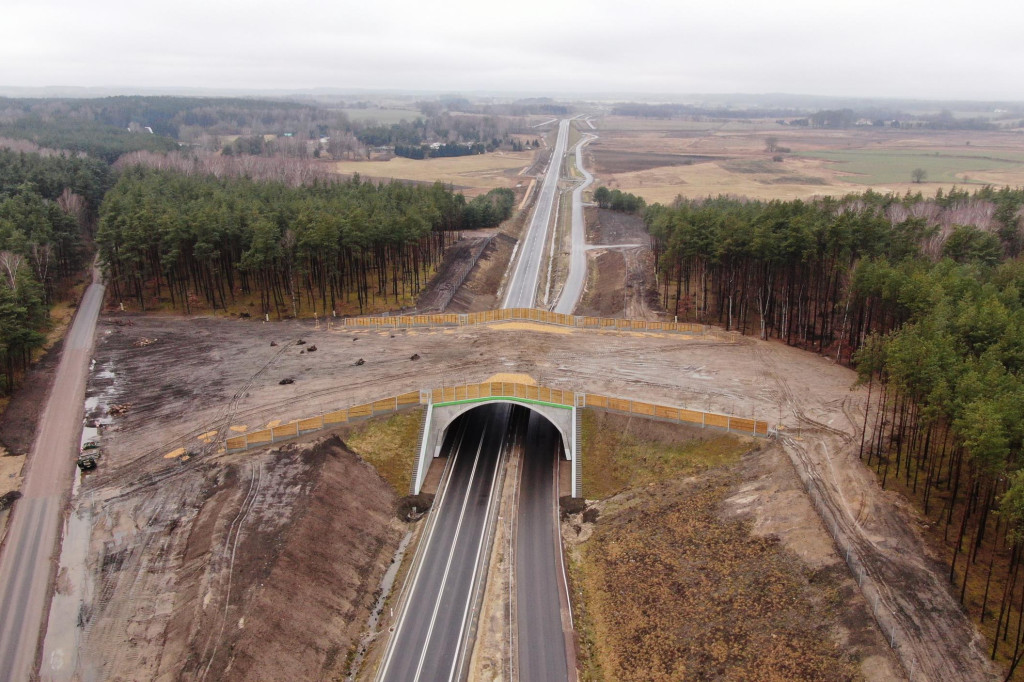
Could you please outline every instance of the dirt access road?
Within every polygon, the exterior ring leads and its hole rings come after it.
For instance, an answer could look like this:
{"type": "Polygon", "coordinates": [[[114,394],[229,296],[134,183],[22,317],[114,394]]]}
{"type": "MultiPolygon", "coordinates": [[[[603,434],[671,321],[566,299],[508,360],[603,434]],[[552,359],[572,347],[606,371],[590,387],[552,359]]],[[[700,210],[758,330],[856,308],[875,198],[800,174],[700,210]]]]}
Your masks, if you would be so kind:
{"type": "Polygon", "coordinates": [[[61,515],[75,469],[74,460],[82,427],[82,405],[97,318],[103,297],[104,287],[99,281],[98,272],[94,271],[93,281],[83,297],[73,324],[68,334],[52,390],[47,401],[28,463],[22,490],[23,496],[16,504],[0,558],[0,612],[4,620],[0,624],[0,680],[28,680],[34,667],[43,618],[49,599],[55,549],[59,536],[61,515]]]}

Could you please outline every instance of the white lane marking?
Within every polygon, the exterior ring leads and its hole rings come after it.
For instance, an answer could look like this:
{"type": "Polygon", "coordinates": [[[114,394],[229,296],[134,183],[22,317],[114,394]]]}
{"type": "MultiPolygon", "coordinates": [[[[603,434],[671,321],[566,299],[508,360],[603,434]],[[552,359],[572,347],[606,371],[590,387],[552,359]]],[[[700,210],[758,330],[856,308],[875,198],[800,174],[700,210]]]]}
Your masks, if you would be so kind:
{"type": "Polygon", "coordinates": [[[463,638],[470,608],[473,598],[481,560],[491,516],[494,508],[494,492],[498,478],[497,472],[499,471],[504,455],[505,444],[508,432],[510,409],[506,407],[505,412],[504,432],[499,443],[499,456],[496,463],[490,491],[488,497],[488,504],[479,540],[478,549],[461,624],[449,677],[449,682],[456,679],[461,679],[462,666],[459,653],[462,647],[463,638]]]}
{"type": "Polygon", "coordinates": [[[570,625],[574,631],[574,622],[572,609],[571,598],[569,591],[560,525],[559,503],[560,465],[560,459],[558,455],[558,444],[556,444],[554,454],[555,461],[554,472],[555,472],[553,504],[555,537],[559,552],[559,558],[562,574],[570,620],[570,625]]]}
{"type": "MultiPolygon", "coordinates": [[[[386,679],[387,672],[393,657],[395,645],[406,622],[407,608],[416,592],[416,587],[421,574],[424,561],[423,560],[429,552],[429,547],[433,539],[433,527],[430,532],[423,540],[423,553],[420,561],[417,565],[415,574],[405,602],[399,615],[398,623],[388,645],[384,663],[378,675],[378,679],[382,680],[386,679]]],[[[468,427],[468,421],[462,425],[454,452],[446,466],[448,470],[453,470],[461,450],[465,434],[468,427]]],[[[448,490],[447,483],[432,508],[436,510],[440,510],[448,490]]]]}
{"type": "Polygon", "coordinates": [[[520,241],[523,245],[523,253],[513,270],[502,308],[533,307],[535,301],[540,272],[539,262],[532,278],[532,287],[523,289],[521,278],[530,276],[529,271],[533,269],[533,263],[537,261],[536,244],[539,239],[542,248],[550,225],[555,191],[561,171],[561,165],[566,152],[569,118],[560,122],[555,148],[549,163],[548,167],[526,235],[520,241]],[[536,223],[542,213],[547,213],[543,227],[536,223]]]}
{"type": "Polygon", "coordinates": [[[447,580],[453,560],[470,495],[472,491],[472,487],[482,448],[487,431],[486,426],[478,446],[467,485],[454,536],[452,540],[451,546],[432,614],[414,678],[414,682],[419,680],[429,646],[447,580]]]}

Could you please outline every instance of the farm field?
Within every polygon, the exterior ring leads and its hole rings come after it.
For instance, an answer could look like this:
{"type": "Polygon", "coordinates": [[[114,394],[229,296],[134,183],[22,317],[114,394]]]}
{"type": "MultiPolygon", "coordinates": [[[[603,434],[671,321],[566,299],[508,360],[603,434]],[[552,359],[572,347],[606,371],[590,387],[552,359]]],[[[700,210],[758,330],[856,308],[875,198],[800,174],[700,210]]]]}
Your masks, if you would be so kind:
{"type": "Polygon", "coordinates": [[[525,152],[497,152],[477,155],[417,160],[400,157],[396,157],[386,161],[342,161],[334,163],[334,170],[343,175],[356,173],[365,178],[402,180],[431,183],[437,181],[454,186],[455,190],[464,192],[468,196],[474,196],[496,188],[515,188],[521,184],[525,187],[528,180],[520,176],[520,172],[529,167],[534,159],[534,151],[525,152]]]}
{"type": "Polygon", "coordinates": [[[393,108],[346,108],[341,111],[352,121],[373,121],[383,125],[390,125],[398,123],[403,120],[412,121],[423,116],[419,110],[415,109],[393,108]]]}
{"type": "Polygon", "coordinates": [[[598,121],[599,139],[590,144],[586,152],[600,184],[642,196],[650,203],[671,201],[677,196],[696,198],[724,194],[763,199],[792,199],[860,192],[868,188],[883,192],[934,194],[941,187],[945,192],[954,185],[1024,185],[1024,134],[1017,131],[944,131],[860,128],[837,130],[789,127],[770,121],[694,121],[643,119],[612,116],[598,121]],[[772,153],[765,150],[767,137],[775,137],[778,146],[790,151],[772,153]],[[911,172],[918,167],[928,173],[923,183],[912,183],[911,172]]]}

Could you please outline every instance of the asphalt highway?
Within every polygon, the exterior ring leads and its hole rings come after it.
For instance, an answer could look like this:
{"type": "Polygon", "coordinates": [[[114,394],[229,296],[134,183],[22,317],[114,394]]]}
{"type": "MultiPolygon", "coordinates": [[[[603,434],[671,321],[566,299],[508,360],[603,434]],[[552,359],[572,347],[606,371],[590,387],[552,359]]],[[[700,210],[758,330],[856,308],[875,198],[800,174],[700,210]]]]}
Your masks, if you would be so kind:
{"type": "Polygon", "coordinates": [[[379,680],[402,682],[461,680],[472,646],[467,640],[476,588],[486,574],[488,520],[496,511],[496,476],[514,408],[507,404],[483,405],[453,425],[445,446],[450,454],[448,482],[437,502],[433,529],[427,538],[422,560],[415,569],[408,600],[401,612],[378,675],[379,680]]]}
{"type": "MultiPolygon", "coordinates": [[[[424,530],[424,548],[376,678],[381,681],[409,682],[463,679],[472,644],[468,633],[480,582],[486,575],[488,524],[496,509],[501,493],[495,490],[505,437],[527,413],[522,407],[491,404],[476,409],[451,426],[443,449],[449,456],[447,483],[435,503],[433,526],[424,530]]],[[[558,581],[562,569],[558,543],[555,482],[558,433],[545,419],[531,411],[521,490],[516,555],[517,607],[520,680],[563,682],[569,678],[558,581]]],[[[527,233],[520,243],[518,256],[502,307],[533,307],[568,137],[569,120],[563,120],[527,233]]]]}
{"type": "Polygon", "coordinates": [[[104,289],[95,275],[80,304],[74,322],[65,339],[62,354],[51,393],[43,411],[21,490],[23,497],[15,503],[7,535],[0,553],[0,680],[18,682],[29,680],[34,670],[44,614],[48,612],[50,584],[58,550],[62,508],[74,475],[78,441],[81,435],[85,386],[96,324],[104,289]]]}
{"type": "Polygon", "coordinates": [[[506,292],[503,308],[530,308],[534,306],[544,252],[564,156],[568,142],[569,118],[559,122],[559,130],[555,147],[550,160],[530,224],[525,237],[520,241],[517,261],[506,292]]]}
{"type": "Polygon", "coordinates": [[[565,639],[562,626],[558,577],[562,570],[558,531],[555,478],[557,474],[559,433],[544,417],[531,411],[521,472],[515,555],[516,593],[516,611],[518,627],[518,668],[520,680],[534,682],[565,682],[568,678],[565,639]]]}
{"type": "Polygon", "coordinates": [[[572,314],[579,300],[586,278],[586,243],[582,199],[582,193],[593,183],[594,177],[584,168],[582,154],[583,147],[598,136],[589,134],[576,145],[576,166],[584,174],[584,181],[573,190],[571,216],[571,246],[570,267],[565,285],[553,310],[558,313],[572,314]]]}

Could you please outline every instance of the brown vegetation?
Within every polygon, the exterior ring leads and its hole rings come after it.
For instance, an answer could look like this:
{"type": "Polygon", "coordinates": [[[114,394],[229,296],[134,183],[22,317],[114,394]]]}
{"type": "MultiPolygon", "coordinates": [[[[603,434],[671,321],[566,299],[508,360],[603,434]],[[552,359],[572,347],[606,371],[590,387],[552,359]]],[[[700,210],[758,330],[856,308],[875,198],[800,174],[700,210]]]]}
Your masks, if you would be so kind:
{"type": "Polygon", "coordinates": [[[601,184],[642,196],[648,203],[672,201],[679,194],[691,199],[724,194],[763,199],[790,199],[829,195],[841,195],[870,188],[880,191],[933,193],[941,186],[945,192],[954,184],[989,183],[999,186],[1024,184],[1024,164],[1011,165],[1001,161],[1019,159],[1019,137],[1011,132],[880,129],[872,127],[838,130],[778,126],[774,121],[707,121],[659,120],[612,116],[601,119],[600,138],[589,145],[586,152],[601,184]],[[912,154],[942,155],[955,170],[958,158],[967,159],[961,172],[929,173],[929,183],[914,183],[910,170],[897,175],[881,174],[876,178],[863,176],[863,164],[854,164],[859,170],[852,174],[845,164],[805,155],[832,152],[865,154],[882,166],[904,157],[912,154]],[[770,152],[764,143],[768,135],[792,153],[770,152]],[[983,167],[989,159],[991,168],[983,167]]]}
{"type": "MultiPolygon", "coordinates": [[[[749,472],[737,466],[740,457],[751,445],[731,436],[712,434],[697,429],[588,411],[584,413],[585,468],[584,491],[589,498],[622,492],[578,514],[565,528],[570,545],[575,544],[573,572],[583,680],[774,679],[829,680],[857,679],[859,671],[851,656],[867,657],[880,643],[876,634],[842,651],[837,638],[849,637],[849,614],[860,607],[854,586],[842,585],[844,571],[833,571],[834,557],[811,570],[772,535],[755,534],[750,518],[723,512],[723,503],[749,472]]],[[[818,527],[812,511],[804,504],[802,523],[818,527]]]]}

